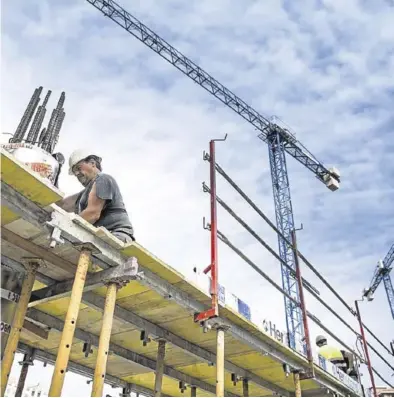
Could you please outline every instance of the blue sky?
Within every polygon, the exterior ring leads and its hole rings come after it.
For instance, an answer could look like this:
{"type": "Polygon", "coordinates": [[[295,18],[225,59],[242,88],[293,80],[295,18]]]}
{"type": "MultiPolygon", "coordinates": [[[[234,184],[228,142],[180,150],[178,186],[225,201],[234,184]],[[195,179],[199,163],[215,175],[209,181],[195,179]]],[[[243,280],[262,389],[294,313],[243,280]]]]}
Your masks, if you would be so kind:
{"type": "MultiPolygon", "coordinates": [[[[393,183],[394,121],[392,112],[394,95],[393,8],[388,1],[304,1],[302,7],[293,7],[291,2],[278,0],[237,2],[233,0],[191,1],[169,0],[165,2],[122,0],[121,5],[265,116],[277,115],[296,132],[298,138],[325,166],[335,165],[341,172],[343,182],[339,191],[331,193],[302,165],[287,157],[296,225],[305,225],[298,237],[301,250],[351,303],[369,282],[378,259],[384,257],[394,238],[393,183]]],[[[274,210],[267,146],[259,140],[253,127],[83,0],[57,1],[15,1],[3,4],[2,45],[2,131],[14,131],[34,88],[41,85],[54,91],[49,107],[54,106],[61,91],[66,91],[66,117],[58,147],[67,157],[76,146],[93,147],[104,159],[104,170],[117,178],[134,224],[138,241],[158,256],[188,276],[192,276],[192,266],[204,267],[209,260],[209,236],[201,227],[202,216],[209,216],[209,197],[201,192],[201,182],[209,179],[208,164],[201,159],[210,139],[229,133],[228,142],[218,144],[218,161],[232,177],[274,221],[274,210]]],[[[221,282],[234,293],[285,328],[282,298],[225,247],[220,246],[221,282]]],[[[219,228],[279,283],[281,271],[276,261],[223,212],[219,209],[219,228]]],[[[367,322],[387,344],[392,337],[392,322],[383,286],[378,289],[374,302],[362,306],[367,322]]],[[[276,237],[222,180],[218,180],[218,194],[276,249],[276,237]]],[[[319,318],[334,327],[349,344],[354,345],[354,338],[309,299],[311,312],[319,313],[319,318]]],[[[80,188],[75,180],[63,173],[60,184],[66,195],[80,188]]],[[[327,301],[340,311],[330,295],[316,282],[327,301]]],[[[376,359],[373,364],[389,378],[391,374],[376,359]]],[[[66,391],[71,395],[79,393],[74,384],[66,391]]],[[[306,269],[304,274],[315,281],[306,269]]]]}

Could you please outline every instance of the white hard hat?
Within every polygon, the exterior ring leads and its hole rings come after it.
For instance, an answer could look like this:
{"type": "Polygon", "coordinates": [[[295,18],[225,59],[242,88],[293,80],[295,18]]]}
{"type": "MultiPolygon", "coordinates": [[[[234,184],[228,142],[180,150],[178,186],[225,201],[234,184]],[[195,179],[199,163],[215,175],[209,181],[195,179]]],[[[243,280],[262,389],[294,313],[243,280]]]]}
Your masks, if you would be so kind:
{"type": "Polygon", "coordinates": [[[85,149],[78,149],[74,151],[73,151],[69,158],[69,174],[73,176],[73,172],[72,170],[75,165],[79,162],[91,156],[97,156],[100,162],[101,162],[101,157],[99,157],[93,153],[89,150],[85,149]]]}

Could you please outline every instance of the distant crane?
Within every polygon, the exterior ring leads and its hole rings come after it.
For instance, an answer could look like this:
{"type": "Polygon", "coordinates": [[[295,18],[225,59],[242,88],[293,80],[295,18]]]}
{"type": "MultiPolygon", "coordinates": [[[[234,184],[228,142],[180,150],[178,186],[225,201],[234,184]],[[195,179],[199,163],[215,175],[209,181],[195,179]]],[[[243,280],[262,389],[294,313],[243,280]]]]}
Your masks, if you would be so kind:
{"type": "MultiPolygon", "coordinates": [[[[313,156],[295,137],[289,130],[284,128],[262,116],[242,100],[151,30],[141,22],[112,0],[86,0],[104,14],[162,57],[254,126],[260,132],[258,137],[268,144],[277,226],[288,242],[291,242],[291,235],[294,229],[294,222],[285,154],[287,152],[317,176],[330,190],[334,191],[339,188],[340,176],[338,171],[334,168],[328,169],[313,156]]],[[[286,320],[290,347],[296,349],[296,341],[304,342],[304,334],[301,311],[299,307],[286,297],[284,297],[285,304],[286,320]]],[[[283,289],[299,303],[299,293],[296,279],[286,267],[281,265],[283,289]]],[[[292,248],[282,237],[278,237],[280,257],[295,271],[295,260],[292,248]]]]}
{"type": "Polygon", "coordinates": [[[369,288],[363,290],[363,296],[367,298],[370,301],[372,301],[374,297],[374,293],[383,279],[384,284],[390,308],[393,319],[394,319],[394,291],[393,286],[390,275],[390,271],[393,269],[392,265],[394,261],[394,244],[393,244],[384,259],[379,261],[374,274],[369,288]]]}

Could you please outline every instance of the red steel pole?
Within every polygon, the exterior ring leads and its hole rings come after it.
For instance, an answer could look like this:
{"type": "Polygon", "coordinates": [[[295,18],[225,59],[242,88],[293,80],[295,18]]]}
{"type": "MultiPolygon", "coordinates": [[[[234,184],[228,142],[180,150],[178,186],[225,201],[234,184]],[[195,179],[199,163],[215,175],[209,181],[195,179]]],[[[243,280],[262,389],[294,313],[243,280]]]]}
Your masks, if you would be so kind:
{"type": "Polygon", "coordinates": [[[216,170],[215,141],[211,139],[210,144],[210,187],[211,193],[210,197],[211,219],[211,286],[212,308],[214,311],[215,316],[218,316],[218,273],[217,238],[217,212],[216,189],[216,170]]]}
{"type": "Polygon", "coordinates": [[[314,369],[313,356],[311,346],[310,336],[309,329],[308,320],[304,295],[302,278],[298,255],[296,236],[295,230],[293,230],[291,234],[292,236],[293,251],[295,260],[296,272],[296,277],[298,284],[300,299],[300,305],[302,313],[303,322],[305,337],[307,351],[307,355],[308,361],[311,367],[312,378],[314,374],[314,369]]]}
{"type": "Polygon", "coordinates": [[[210,154],[209,152],[210,160],[210,210],[211,220],[210,225],[211,239],[210,243],[211,249],[211,262],[209,266],[204,269],[204,273],[208,273],[210,270],[211,276],[210,292],[212,299],[212,305],[210,309],[204,312],[195,315],[195,321],[203,321],[219,315],[218,296],[218,256],[217,233],[217,211],[216,188],[216,166],[215,145],[215,141],[225,141],[227,134],[224,139],[219,139],[211,140],[209,146],[210,154]]]}
{"type": "Polygon", "coordinates": [[[358,302],[356,299],[355,304],[358,321],[359,321],[360,329],[361,334],[365,352],[366,357],[367,361],[368,370],[370,375],[371,382],[374,395],[372,396],[377,397],[376,385],[375,384],[372,367],[371,363],[367,344],[365,336],[363,324],[361,319],[361,315],[358,304],[358,302]]]}

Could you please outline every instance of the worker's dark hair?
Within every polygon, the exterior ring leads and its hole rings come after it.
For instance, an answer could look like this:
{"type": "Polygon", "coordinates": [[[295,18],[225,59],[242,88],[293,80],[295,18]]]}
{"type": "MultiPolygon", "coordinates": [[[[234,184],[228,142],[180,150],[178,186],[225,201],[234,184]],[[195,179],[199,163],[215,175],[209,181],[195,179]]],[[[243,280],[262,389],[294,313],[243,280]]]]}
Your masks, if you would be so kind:
{"type": "Polygon", "coordinates": [[[92,155],[88,157],[84,160],[87,162],[94,161],[96,165],[97,168],[101,171],[102,171],[101,160],[100,158],[94,155],[92,155]]]}

